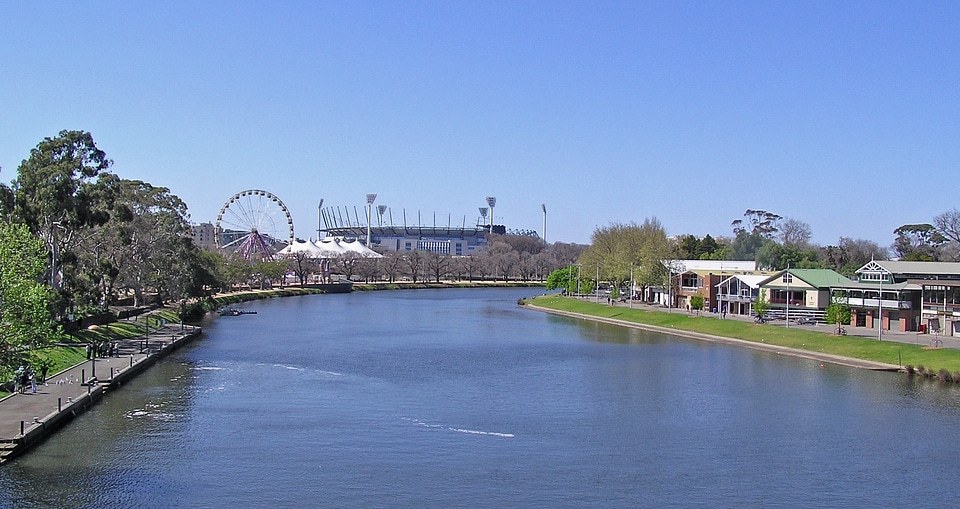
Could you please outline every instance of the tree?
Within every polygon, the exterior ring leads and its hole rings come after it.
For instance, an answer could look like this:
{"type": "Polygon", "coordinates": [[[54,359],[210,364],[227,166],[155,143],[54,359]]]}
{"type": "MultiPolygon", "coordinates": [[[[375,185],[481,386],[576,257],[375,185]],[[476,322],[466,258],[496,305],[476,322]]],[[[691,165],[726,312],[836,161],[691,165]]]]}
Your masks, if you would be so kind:
{"type": "Polygon", "coordinates": [[[104,192],[109,186],[99,179],[114,181],[116,177],[105,172],[112,163],[103,151],[97,148],[90,132],[63,130],[56,137],[44,139],[18,167],[18,174],[11,187],[3,186],[4,206],[11,209],[9,214],[25,224],[31,231],[42,239],[52,257],[47,277],[53,287],[58,287],[57,276],[60,272],[64,254],[72,248],[77,240],[77,232],[82,228],[105,223],[109,217],[109,193],[104,192]]]}
{"type": "Polygon", "coordinates": [[[53,294],[50,288],[40,282],[46,268],[46,252],[42,241],[30,232],[26,225],[0,223],[0,372],[6,381],[13,370],[27,362],[31,353],[56,341],[61,332],[52,317],[53,294]]]}
{"type": "Polygon", "coordinates": [[[757,253],[765,243],[773,242],[757,232],[749,233],[741,229],[729,246],[729,250],[726,255],[731,260],[755,260],[757,253]]]}
{"type": "Polygon", "coordinates": [[[552,271],[547,278],[546,286],[546,290],[563,289],[572,294],[576,292],[576,275],[577,267],[569,266],[552,271]]]}
{"type": "Polygon", "coordinates": [[[960,211],[955,208],[934,217],[934,225],[942,236],[948,240],[942,247],[941,255],[945,261],[960,261],[960,211]]]}
{"type": "Polygon", "coordinates": [[[899,227],[893,232],[898,235],[892,246],[897,255],[901,260],[914,261],[940,261],[940,248],[947,240],[932,224],[907,224],[899,227]]]}
{"type": "Polygon", "coordinates": [[[770,308],[770,303],[767,297],[767,289],[760,289],[758,298],[754,301],[753,306],[753,310],[757,317],[762,321],[768,312],[770,308]]]}
{"type": "Polygon", "coordinates": [[[836,246],[828,246],[820,251],[818,258],[823,268],[830,268],[842,274],[849,276],[854,275],[856,270],[872,260],[886,260],[889,256],[888,251],[873,241],[862,239],[853,239],[841,236],[836,246]]]}
{"type": "Polygon", "coordinates": [[[812,248],[802,249],[798,244],[780,244],[768,240],[756,253],[756,261],[758,270],[782,270],[789,267],[796,268],[822,268],[817,250],[812,248]]]}
{"type": "Polygon", "coordinates": [[[934,219],[934,225],[939,233],[944,237],[949,240],[956,243],[960,243],[960,210],[955,208],[938,215],[934,219]]]}
{"type": "Polygon", "coordinates": [[[426,273],[432,277],[436,283],[440,283],[441,279],[448,277],[451,272],[452,260],[450,256],[434,252],[424,252],[424,266],[426,273]]]}
{"type": "Polygon", "coordinates": [[[296,251],[284,256],[289,268],[299,280],[301,286],[305,285],[309,275],[316,272],[319,267],[317,260],[312,254],[305,251],[296,251]]]}
{"type": "Polygon", "coordinates": [[[690,308],[695,311],[699,312],[704,309],[705,297],[699,290],[696,294],[690,297],[690,308]]]}
{"type": "Polygon", "coordinates": [[[789,218],[782,221],[779,228],[779,238],[784,245],[788,245],[800,247],[807,247],[812,236],[812,231],[809,225],[805,222],[795,219],[789,218]]]}
{"type": "Polygon", "coordinates": [[[741,233],[754,234],[765,239],[771,239],[777,235],[782,217],[776,214],[762,210],[755,210],[747,209],[744,214],[746,221],[740,219],[734,220],[731,224],[733,228],[733,233],[739,237],[741,233]]]}
{"type": "Polygon", "coordinates": [[[422,252],[414,250],[407,253],[401,257],[405,275],[410,277],[413,283],[418,282],[423,271],[424,263],[424,257],[422,252]]]}
{"type": "Polygon", "coordinates": [[[826,310],[826,321],[830,324],[837,324],[838,328],[838,335],[842,324],[849,324],[851,319],[851,311],[847,303],[847,299],[839,292],[835,292],[831,299],[831,303],[826,310]]]}

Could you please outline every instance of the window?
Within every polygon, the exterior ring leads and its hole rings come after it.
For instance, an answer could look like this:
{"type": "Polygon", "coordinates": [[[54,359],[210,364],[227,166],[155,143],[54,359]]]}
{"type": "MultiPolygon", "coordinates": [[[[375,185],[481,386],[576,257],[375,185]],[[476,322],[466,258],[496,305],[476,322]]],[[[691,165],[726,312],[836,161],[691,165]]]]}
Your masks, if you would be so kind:
{"type": "Polygon", "coordinates": [[[792,274],[788,272],[783,274],[782,278],[782,282],[788,284],[793,282],[792,274]]]}

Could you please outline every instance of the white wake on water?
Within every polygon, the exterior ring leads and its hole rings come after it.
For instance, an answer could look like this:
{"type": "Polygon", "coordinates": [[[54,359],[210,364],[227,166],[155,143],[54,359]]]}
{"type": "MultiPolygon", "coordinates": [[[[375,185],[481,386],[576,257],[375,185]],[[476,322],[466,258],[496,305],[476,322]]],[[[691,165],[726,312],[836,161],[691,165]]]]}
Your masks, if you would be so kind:
{"type": "Polygon", "coordinates": [[[418,419],[407,418],[403,418],[403,420],[409,421],[417,426],[435,429],[443,429],[449,431],[460,433],[476,435],[482,435],[505,438],[515,438],[514,434],[510,433],[494,432],[452,427],[440,424],[433,424],[427,423],[418,419]]]}

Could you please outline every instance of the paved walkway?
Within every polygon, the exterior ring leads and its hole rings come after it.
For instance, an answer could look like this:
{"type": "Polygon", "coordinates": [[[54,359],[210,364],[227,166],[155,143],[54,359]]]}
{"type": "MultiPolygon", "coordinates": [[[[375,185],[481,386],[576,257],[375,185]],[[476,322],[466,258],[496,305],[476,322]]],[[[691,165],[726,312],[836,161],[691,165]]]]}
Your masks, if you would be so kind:
{"type": "Polygon", "coordinates": [[[0,463],[12,450],[24,445],[28,446],[46,436],[50,430],[88,407],[102,397],[104,389],[115,383],[126,381],[161,355],[166,353],[171,346],[193,338],[200,333],[200,328],[172,323],[157,329],[151,329],[148,336],[118,341],[118,356],[88,360],[61,372],[48,376],[46,384],[38,385],[34,394],[28,386],[25,393],[11,395],[0,400],[0,463]]]}

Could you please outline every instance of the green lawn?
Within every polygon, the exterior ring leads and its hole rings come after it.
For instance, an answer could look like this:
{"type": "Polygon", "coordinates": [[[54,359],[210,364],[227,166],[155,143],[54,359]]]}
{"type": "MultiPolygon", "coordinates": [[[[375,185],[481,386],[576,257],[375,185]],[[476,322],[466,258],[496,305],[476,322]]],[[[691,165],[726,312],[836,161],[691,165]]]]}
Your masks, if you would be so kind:
{"type": "Polygon", "coordinates": [[[838,336],[816,331],[771,325],[761,325],[735,320],[721,320],[708,316],[694,316],[680,311],[672,313],[617,307],[552,295],[534,298],[532,303],[541,307],[656,326],[782,346],[896,365],[922,366],[936,370],[945,369],[951,372],[960,371],[960,350],[950,349],[925,349],[921,346],[892,342],[884,342],[866,338],[849,336],[838,336]]]}

